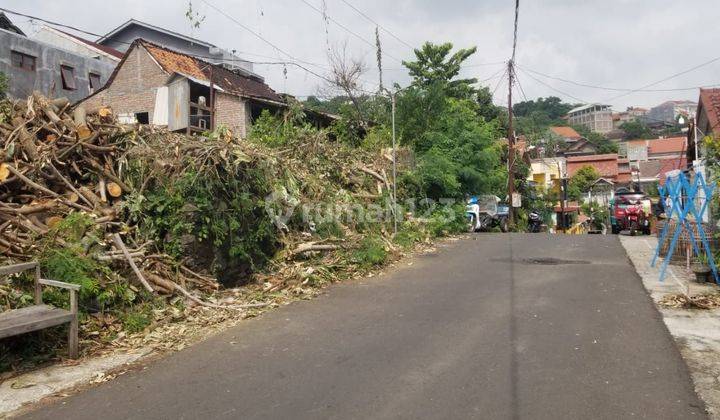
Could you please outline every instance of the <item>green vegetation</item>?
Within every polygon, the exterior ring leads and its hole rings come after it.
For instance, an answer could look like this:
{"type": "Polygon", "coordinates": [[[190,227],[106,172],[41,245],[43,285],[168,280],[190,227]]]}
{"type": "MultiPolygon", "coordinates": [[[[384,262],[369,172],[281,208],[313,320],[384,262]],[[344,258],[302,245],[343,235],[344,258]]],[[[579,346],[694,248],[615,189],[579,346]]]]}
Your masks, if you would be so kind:
{"type": "Polygon", "coordinates": [[[583,194],[589,190],[593,183],[597,181],[601,176],[599,172],[592,166],[584,166],[575,173],[568,183],[568,198],[571,200],[579,200],[583,194]]]}

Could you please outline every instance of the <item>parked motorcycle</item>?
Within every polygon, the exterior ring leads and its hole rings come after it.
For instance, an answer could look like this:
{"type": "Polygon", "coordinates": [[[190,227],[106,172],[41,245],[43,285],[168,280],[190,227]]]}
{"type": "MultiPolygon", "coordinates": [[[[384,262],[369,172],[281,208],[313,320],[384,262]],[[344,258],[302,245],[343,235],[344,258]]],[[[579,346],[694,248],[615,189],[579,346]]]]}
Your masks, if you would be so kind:
{"type": "Polygon", "coordinates": [[[528,215],[528,231],[531,233],[538,233],[543,231],[543,219],[541,215],[537,210],[532,210],[528,215]]]}

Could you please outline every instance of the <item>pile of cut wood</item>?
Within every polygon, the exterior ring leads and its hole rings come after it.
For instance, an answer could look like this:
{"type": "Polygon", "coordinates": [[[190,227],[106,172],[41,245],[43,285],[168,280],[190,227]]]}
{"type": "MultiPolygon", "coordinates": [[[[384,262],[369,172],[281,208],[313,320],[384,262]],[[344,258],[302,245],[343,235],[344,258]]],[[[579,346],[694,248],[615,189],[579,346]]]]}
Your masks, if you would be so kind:
{"type": "Polygon", "coordinates": [[[179,285],[190,283],[200,289],[213,290],[219,287],[214,279],[194,272],[184,267],[180,270],[173,270],[174,281],[161,274],[169,271],[166,266],[167,255],[145,255],[145,244],[134,243],[132,235],[121,236],[130,231],[121,218],[122,197],[131,192],[131,188],[122,181],[122,173],[127,165],[124,152],[137,134],[135,128],[118,124],[109,108],[88,109],[77,107],[71,110],[68,99],[49,100],[35,93],[25,101],[14,102],[0,119],[0,253],[10,261],[21,261],[37,258],[39,243],[48,238],[63,247],[63,239],[52,235],[53,229],[75,211],[88,216],[104,235],[100,240],[105,252],[94,252],[93,258],[107,262],[118,261],[130,267],[141,284],[147,291],[169,294],[178,292],[197,302],[202,303],[179,285]]]}

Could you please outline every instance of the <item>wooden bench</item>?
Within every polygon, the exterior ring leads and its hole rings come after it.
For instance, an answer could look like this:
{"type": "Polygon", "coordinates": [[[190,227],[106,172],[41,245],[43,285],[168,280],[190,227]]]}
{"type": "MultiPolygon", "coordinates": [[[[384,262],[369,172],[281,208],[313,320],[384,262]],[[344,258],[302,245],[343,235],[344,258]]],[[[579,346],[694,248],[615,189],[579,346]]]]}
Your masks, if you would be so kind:
{"type": "MultiPolygon", "coordinates": [[[[77,292],[81,289],[79,285],[65,283],[53,280],[41,279],[40,266],[36,261],[14,265],[0,267],[0,276],[6,276],[30,270],[34,270],[35,283],[34,294],[35,305],[23,308],[0,312],[0,339],[43,329],[68,323],[70,324],[68,336],[69,356],[74,359],[78,357],[78,301],[77,292]],[[70,310],[58,309],[42,303],[42,285],[61,288],[69,290],[70,296],[70,310]]],[[[4,280],[0,278],[0,284],[4,280]]]]}

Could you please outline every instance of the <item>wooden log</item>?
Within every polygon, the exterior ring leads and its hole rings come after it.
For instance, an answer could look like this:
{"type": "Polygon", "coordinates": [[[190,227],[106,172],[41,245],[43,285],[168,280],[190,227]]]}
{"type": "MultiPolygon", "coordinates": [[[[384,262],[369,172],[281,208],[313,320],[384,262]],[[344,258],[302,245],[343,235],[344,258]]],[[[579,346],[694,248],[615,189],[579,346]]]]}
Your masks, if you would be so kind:
{"type": "Polygon", "coordinates": [[[105,179],[101,177],[100,177],[97,189],[100,195],[100,199],[102,203],[107,203],[107,196],[105,179]]]}
{"type": "Polygon", "coordinates": [[[39,156],[36,145],[35,146],[34,138],[28,131],[25,125],[26,121],[20,117],[16,117],[13,121],[13,123],[17,128],[20,144],[22,146],[22,150],[27,154],[28,158],[33,161],[37,160],[39,156]]]}
{"type": "Polygon", "coordinates": [[[146,290],[153,294],[154,290],[148,282],[144,276],[135,263],[133,259],[119,234],[115,233],[112,237],[115,244],[123,253],[126,259],[139,280],[146,290]]]}
{"type": "Polygon", "coordinates": [[[73,114],[73,120],[76,126],[77,127],[86,126],[87,128],[87,116],[85,108],[81,106],[79,106],[74,109],[73,114]]]}
{"type": "Polygon", "coordinates": [[[7,169],[7,164],[3,163],[1,164],[0,165],[0,182],[3,182],[9,178],[10,172],[8,168],[7,169]]]}
{"type": "Polygon", "coordinates": [[[94,193],[87,187],[86,186],[82,186],[78,188],[79,193],[83,196],[89,201],[91,202],[94,207],[101,207],[102,203],[99,197],[94,193]]]}
{"type": "Polygon", "coordinates": [[[32,188],[47,194],[51,196],[60,200],[64,204],[70,207],[76,208],[80,210],[87,211],[91,211],[93,210],[84,206],[68,201],[53,191],[43,186],[36,183],[28,178],[13,166],[14,165],[7,164],[7,167],[10,172],[26,184],[32,188]]]}
{"type": "Polygon", "coordinates": [[[114,182],[111,182],[107,184],[107,191],[110,195],[111,197],[115,198],[119,198],[122,194],[122,189],[118,184],[114,182]]]}

